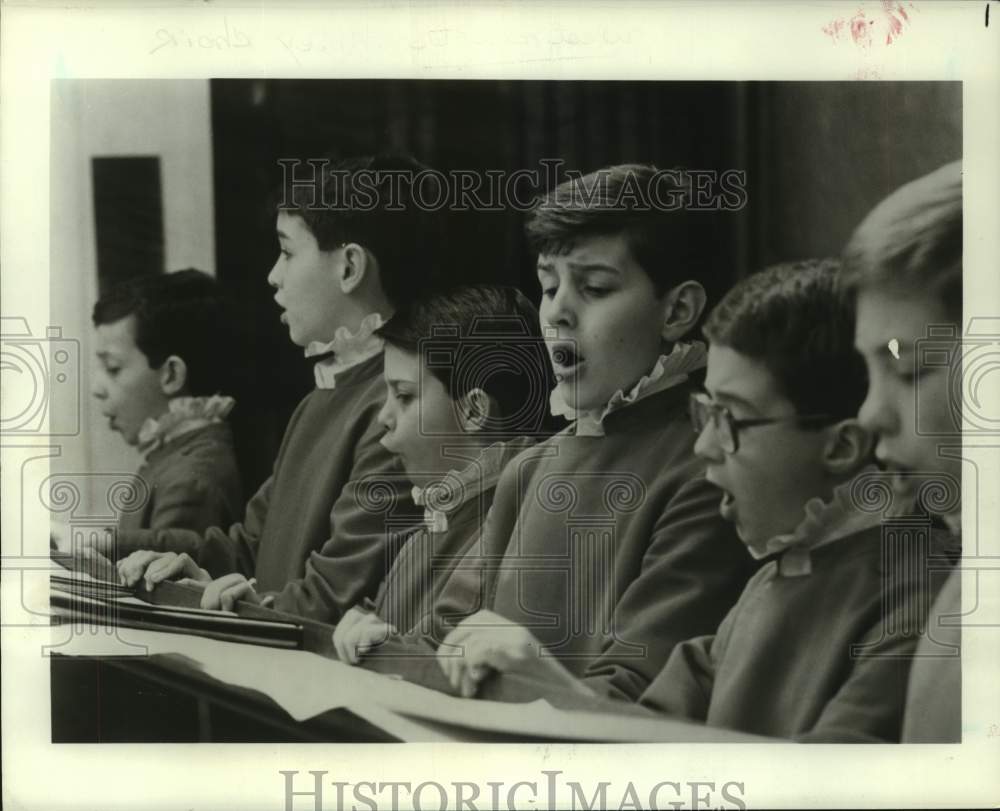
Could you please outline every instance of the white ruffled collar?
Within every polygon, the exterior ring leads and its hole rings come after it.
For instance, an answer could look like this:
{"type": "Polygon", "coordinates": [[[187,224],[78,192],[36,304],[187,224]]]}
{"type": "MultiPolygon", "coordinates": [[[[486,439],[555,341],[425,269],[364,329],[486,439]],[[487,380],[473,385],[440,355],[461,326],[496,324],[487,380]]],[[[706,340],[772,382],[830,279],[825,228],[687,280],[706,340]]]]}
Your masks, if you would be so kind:
{"type": "Polygon", "coordinates": [[[345,326],[338,327],[331,342],[325,343],[318,341],[311,342],[304,351],[307,358],[331,353],[331,357],[317,361],[314,366],[314,374],[317,387],[323,389],[333,389],[335,385],[335,377],[345,371],[368,360],[383,351],[385,341],[373,333],[384,323],[380,313],[375,312],[363,317],[357,332],[352,334],[345,326]]]}
{"type": "Polygon", "coordinates": [[[670,352],[660,356],[650,372],[639,380],[627,394],[622,390],[617,391],[603,408],[582,411],[578,411],[567,404],[558,387],[553,389],[550,396],[550,409],[553,416],[561,416],[575,423],[575,436],[605,436],[603,420],[611,413],[634,403],[652,394],[665,390],[686,380],[690,373],[705,366],[707,358],[707,347],[702,341],[676,342],[670,352]]]}
{"type": "Polygon", "coordinates": [[[850,480],[836,487],[829,502],[816,496],[805,503],[803,519],[791,532],[774,536],[762,545],[747,545],[751,555],[757,559],[779,553],[783,554],[778,563],[780,572],[786,576],[806,575],[811,572],[810,552],[817,548],[879,525],[882,519],[880,514],[857,509],[851,494],[856,478],[869,473],[875,468],[867,467],[850,480]]]}
{"type": "Polygon", "coordinates": [[[533,440],[523,437],[504,442],[499,442],[487,447],[464,468],[450,471],[441,479],[423,487],[413,486],[411,494],[415,504],[425,508],[424,521],[431,531],[442,532],[448,529],[448,516],[468,501],[496,485],[505,466],[513,457],[533,444],[533,440]]]}
{"type": "Polygon", "coordinates": [[[209,397],[180,397],[169,400],[167,413],[157,418],[148,418],[141,427],[138,436],[138,447],[141,453],[147,454],[182,435],[210,424],[221,422],[230,413],[236,402],[231,396],[213,395],[209,397]]]}

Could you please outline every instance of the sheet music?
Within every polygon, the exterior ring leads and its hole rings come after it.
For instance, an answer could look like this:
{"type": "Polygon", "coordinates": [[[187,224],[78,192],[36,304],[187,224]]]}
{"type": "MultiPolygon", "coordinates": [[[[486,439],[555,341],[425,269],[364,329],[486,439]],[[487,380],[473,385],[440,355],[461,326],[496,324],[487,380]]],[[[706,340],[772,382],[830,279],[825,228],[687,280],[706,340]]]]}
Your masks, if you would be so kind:
{"type": "Polygon", "coordinates": [[[134,596],[127,597],[112,597],[111,599],[116,603],[139,606],[145,608],[155,611],[172,612],[188,614],[197,614],[211,616],[220,616],[239,617],[238,613],[230,610],[220,609],[207,609],[192,607],[184,607],[162,604],[158,605],[150,603],[134,596]]]}
{"type": "MultiPolygon", "coordinates": [[[[199,665],[205,674],[228,684],[264,692],[297,721],[306,721],[332,709],[347,708],[373,721],[380,711],[471,730],[543,738],[614,741],[716,741],[725,740],[760,741],[765,739],[679,722],[558,709],[542,699],[523,704],[456,698],[404,680],[354,667],[305,651],[284,650],[207,639],[193,636],[127,629],[123,638],[134,645],[146,645],[149,654],[179,655],[199,665]]],[[[93,631],[75,635],[57,652],[72,656],[109,655],[109,641],[93,631]]],[[[394,722],[393,729],[418,729],[384,715],[377,716],[394,722]]]]}

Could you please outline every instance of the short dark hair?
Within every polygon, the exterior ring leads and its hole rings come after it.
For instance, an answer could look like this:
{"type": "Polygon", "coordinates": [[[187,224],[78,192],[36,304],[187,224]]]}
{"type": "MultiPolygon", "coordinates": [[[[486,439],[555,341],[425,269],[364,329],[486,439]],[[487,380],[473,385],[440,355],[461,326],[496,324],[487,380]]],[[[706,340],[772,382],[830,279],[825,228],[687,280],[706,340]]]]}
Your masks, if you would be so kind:
{"type": "Polygon", "coordinates": [[[708,291],[715,291],[721,271],[720,249],[725,243],[721,233],[721,219],[716,211],[692,211],[685,201],[690,201],[692,183],[689,174],[683,169],[660,170],[652,165],[624,164],[604,168],[566,181],[541,198],[529,214],[526,223],[526,235],[531,248],[539,253],[567,253],[582,239],[597,236],[624,235],[632,255],[651,280],[659,296],[683,281],[690,279],[700,282],[708,291]]]}
{"type": "Polygon", "coordinates": [[[959,323],[962,317],[963,220],[961,162],[957,160],[901,187],[879,203],[865,218],[851,236],[843,255],[845,284],[854,294],[868,286],[897,286],[902,289],[918,291],[943,303],[949,316],[959,323]]]}
{"type": "Polygon", "coordinates": [[[221,392],[224,387],[224,370],[229,349],[230,334],[219,285],[212,277],[196,269],[187,269],[168,273],[138,276],[114,286],[94,304],[92,318],[95,326],[111,324],[130,316],[135,317],[135,343],[146,357],[151,368],[159,368],[169,356],[174,355],[184,360],[187,370],[185,392],[192,396],[206,396],[221,392]]]}
{"type": "Polygon", "coordinates": [[[416,300],[400,309],[376,331],[388,344],[419,355],[431,374],[442,382],[454,401],[476,388],[480,388],[497,401],[500,413],[487,422],[484,433],[513,434],[535,432],[545,423],[552,384],[550,364],[541,334],[537,308],[519,291],[512,287],[477,285],[460,287],[416,300]]]}
{"type": "Polygon", "coordinates": [[[413,193],[416,175],[430,172],[429,168],[409,156],[386,154],[335,160],[325,159],[315,162],[320,169],[304,180],[297,177],[289,189],[283,187],[275,192],[274,209],[301,217],[323,251],[329,251],[345,243],[356,242],[372,253],[378,263],[383,290],[395,308],[414,297],[438,288],[447,276],[445,268],[446,214],[421,205],[413,193]]]}
{"type": "Polygon", "coordinates": [[[855,417],[867,394],[867,375],[863,359],[854,348],[854,309],[840,286],[839,261],[832,259],[810,259],[803,261],[776,265],[745,278],[726,294],[707,319],[703,332],[711,343],[728,347],[763,363],[775,379],[782,393],[795,407],[798,414],[828,414],[834,420],[855,417]]]}

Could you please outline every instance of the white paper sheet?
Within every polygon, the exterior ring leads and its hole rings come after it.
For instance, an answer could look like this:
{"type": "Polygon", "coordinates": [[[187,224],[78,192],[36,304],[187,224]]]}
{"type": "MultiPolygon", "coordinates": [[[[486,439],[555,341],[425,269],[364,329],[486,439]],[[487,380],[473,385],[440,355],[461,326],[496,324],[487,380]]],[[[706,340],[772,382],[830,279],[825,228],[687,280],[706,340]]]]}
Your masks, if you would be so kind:
{"type": "MultiPolygon", "coordinates": [[[[220,641],[194,636],[127,629],[122,634],[130,643],[145,645],[150,654],[178,654],[199,665],[206,674],[228,684],[254,689],[267,695],[299,722],[333,709],[346,708],[377,723],[380,717],[411,736],[447,734],[439,725],[450,725],[464,729],[526,737],[611,741],[752,741],[761,739],[683,722],[601,713],[559,710],[543,700],[526,703],[513,703],[455,698],[410,682],[357,668],[305,651],[279,649],[220,641]],[[381,711],[433,722],[436,732],[422,725],[410,725],[381,711]]],[[[59,653],[72,656],[119,655],[105,633],[73,634],[68,644],[55,649],[59,653]]]]}

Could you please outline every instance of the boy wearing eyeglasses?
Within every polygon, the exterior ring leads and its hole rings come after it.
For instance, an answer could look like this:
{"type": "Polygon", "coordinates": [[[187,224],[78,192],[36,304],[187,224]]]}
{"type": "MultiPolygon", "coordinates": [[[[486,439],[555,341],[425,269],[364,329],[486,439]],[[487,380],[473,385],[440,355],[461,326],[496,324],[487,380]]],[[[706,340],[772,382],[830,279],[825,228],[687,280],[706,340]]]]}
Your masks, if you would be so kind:
{"type": "MultiPolygon", "coordinates": [[[[709,318],[704,331],[710,342],[705,394],[693,397],[692,412],[699,438],[694,450],[707,462],[707,477],[725,492],[720,508],[755,557],[776,556],[750,581],[741,598],[713,636],[693,639],[675,648],[662,673],[642,698],[642,703],[665,712],[757,734],[814,741],[897,742],[900,738],[909,660],[918,638],[912,620],[930,605],[933,587],[924,577],[927,549],[917,544],[895,545],[883,530],[881,512],[866,504],[873,436],[855,417],[868,389],[864,361],[852,348],[854,323],[849,301],[839,293],[837,264],[829,261],[776,267],[748,279],[728,294],[709,318]]],[[[944,535],[931,536],[931,554],[942,554],[948,542],[944,535]]]]}
{"type": "MultiPolygon", "coordinates": [[[[707,463],[706,478],[723,491],[720,508],[754,558],[771,558],[754,576],[715,633],[680,642],[639,701],[643,705],[672,715],[760,735],[818,741],[899,741],[909,659],[918,635],[900,633],[900,627],[933,598],[921,576],[923,547],[903,548],[900,560],[883,556],[881,513],[865,509],[865,477],[874,439],[854,418],[866,392],[865,364],[852,348],[854,324],[849,302],[839,294],[836,262],[812,261],[776,267],[750,277],[731,290],[709,317],[704,330],[710,342],[704,393],[691,395],[691,415],[698,437],[694,452],[707,463]]],[[[481,653],[474,666],[545,673],[583,691],[588,690],[552,659],[538,655],[537,645],[519,629],[511,628],[505,644],[481,653]]],[[[945,545],[942,537],[932,537],[932,549],[945,545]]]]}

